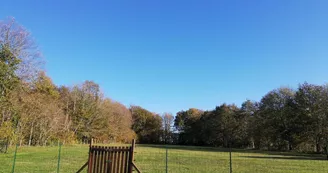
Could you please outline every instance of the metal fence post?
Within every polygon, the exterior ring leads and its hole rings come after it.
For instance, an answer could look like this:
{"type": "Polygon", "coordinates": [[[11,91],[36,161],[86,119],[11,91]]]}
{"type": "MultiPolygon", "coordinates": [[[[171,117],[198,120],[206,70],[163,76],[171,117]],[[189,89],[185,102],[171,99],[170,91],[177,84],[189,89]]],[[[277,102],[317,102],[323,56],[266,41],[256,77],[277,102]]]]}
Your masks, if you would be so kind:
{"type": "Polygon", "coordinates": [[[59,144],[58,158],[57,169],[57,173],[59,173],[59,172],[60,168],[59,170],[60,166],[60,160],[61,152],[61,148],[62,144],[60,143],[59,144]]]}
{"type": "Polygon", "coordinates": [[[166,173],[168,173],[168,147],[166,145],[166,173]]]}
{"type": "Polygon", "coordinates": [[[230,173],[232,173],[232,152],[231,145],[229,145],[229,158],[230,156],[229,161],[230,159],[229,163],[230,161],[230,173]]]}
{"type": "Polygon", "coordinates": [[[14,156],[13,164],[12,169],[12,173],[14,173],[15,169],[16,156],[17,152],[18,144],[16,144],[16,146],[14,156]]]}

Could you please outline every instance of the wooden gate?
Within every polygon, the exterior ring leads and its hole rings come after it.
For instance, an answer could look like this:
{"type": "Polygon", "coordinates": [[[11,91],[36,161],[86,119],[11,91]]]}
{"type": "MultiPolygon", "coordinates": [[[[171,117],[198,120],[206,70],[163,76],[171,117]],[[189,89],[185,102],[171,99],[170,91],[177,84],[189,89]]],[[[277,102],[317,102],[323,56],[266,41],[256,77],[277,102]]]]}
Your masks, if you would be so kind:
{"type": "Polygon", "coordinates": [[[134,154],[135,142],[133,139],[132,145],[128,147],[118,147],[98,146],[94,146],[90,143],[89,153],[89,157],[88,161],[77,173],[81,172],[87,165],[88,167],[88,173],[132,173],[132,172],[134,168],[137,172],[141,173],[139,169],[137,168],[133,162],[134,158],[134,154]]]}

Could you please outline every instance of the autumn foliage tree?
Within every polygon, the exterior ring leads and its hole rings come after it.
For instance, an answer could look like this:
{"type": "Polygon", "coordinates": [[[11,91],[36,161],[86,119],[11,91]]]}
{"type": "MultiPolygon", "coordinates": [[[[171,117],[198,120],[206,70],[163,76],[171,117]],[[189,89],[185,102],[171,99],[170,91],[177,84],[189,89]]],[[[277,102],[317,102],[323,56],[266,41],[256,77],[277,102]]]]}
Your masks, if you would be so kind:
{"type": "Polygon", "coordinates": [[[141,143],[160,143],[162,138],[162,117],[157,114],[151,112],[139,106],[131,106],[130,109],[132,115],[133,123],[132,128],[135,132],[137,134],[138,140],[141,143]]]}

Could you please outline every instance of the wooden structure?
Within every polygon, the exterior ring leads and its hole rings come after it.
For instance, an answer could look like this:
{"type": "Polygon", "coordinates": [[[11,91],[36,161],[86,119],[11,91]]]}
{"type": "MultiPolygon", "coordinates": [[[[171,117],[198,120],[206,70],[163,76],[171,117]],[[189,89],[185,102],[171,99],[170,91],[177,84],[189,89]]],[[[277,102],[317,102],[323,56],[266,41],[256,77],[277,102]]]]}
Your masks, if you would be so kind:
{"type": "Polygon", "coordinates": [[[77,173],[79,173],[86,167],[88,167],[88,173],[132,173],[133,170],[138,171],[136,172],[141,173],[140,171],[133,162],[134,160],[134,156],[135,140],[133,140],[131,146],[127,147],[114,147],[100,146],[96,146],[92,145],[92,141],[90,144],[89,151],[89,158],[88,160],[77,173]]]}

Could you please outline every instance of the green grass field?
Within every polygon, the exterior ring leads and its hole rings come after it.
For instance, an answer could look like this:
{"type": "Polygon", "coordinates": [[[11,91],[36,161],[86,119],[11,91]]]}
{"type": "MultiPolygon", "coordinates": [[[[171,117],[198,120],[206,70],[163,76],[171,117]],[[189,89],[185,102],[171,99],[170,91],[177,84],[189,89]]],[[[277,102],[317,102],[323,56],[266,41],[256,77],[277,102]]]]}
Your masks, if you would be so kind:
{"type": "MultiPolygon", "coordinates": [[[[233,150],[232,157],[232,165],[234,173],[324,173],[328,172],[328,161],[324,161],[324,156],[320,155],[314,155],[278,152],[264,152],[249,150],[233,150]]],[[[229,152],[223,149],[200,147],[172,146],[168,146],[168,173],[189,173],[193,172],[206,173],[229,173],[229,152]]],[[[17,154],[15,170],[16,173],[45,173],[56,172],[57,168],[58,151],[58,147],[20,147],[17,154]]],[[[137,145],[135,159],[136,165],[145,173],[165,173],[166,163],[165,157],[166,153],[165,146],[153,145],[137,145]]],[[[60,168],[60,172],[65,173],[75,172],[87,161],[88,153],[88,145],[75,145],[73,146],[63,146],[62,150],[60,168]]],[[[7,154],[0,154],[0,173],[10,173],[12,168],[14,147],[11,147],[7,154]]]]}

